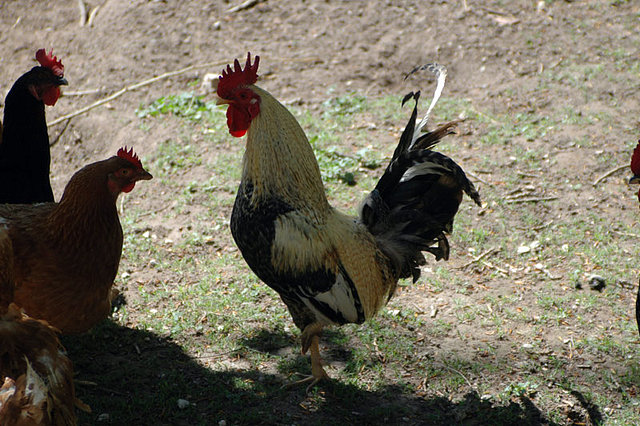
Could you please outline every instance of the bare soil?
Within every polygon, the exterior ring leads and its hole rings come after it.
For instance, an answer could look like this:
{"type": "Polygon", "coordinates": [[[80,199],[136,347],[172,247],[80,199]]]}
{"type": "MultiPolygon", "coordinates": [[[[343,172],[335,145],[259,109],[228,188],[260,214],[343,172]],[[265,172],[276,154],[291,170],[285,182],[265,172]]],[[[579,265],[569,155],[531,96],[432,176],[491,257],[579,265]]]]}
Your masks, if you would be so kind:
{"type": "MultiPolygon", "coordinates": [[[[250,52],[261,55],[261,85],[286,103],[316,112],[328,97],[354,92],[374,96],[390,94],[401,96],[413,87],[402,79],[414,66],[435,61],[447,65],[449,75],[444,97],[467,100],[473,109],[501,117],[533,112],[552,117],[562,110],[593,119],[588,124],[564,122],[535,140],[517,134],[480,152],[473,140],[485,134],[492,117],[482,122],[465,121],[457,140],[465,148],[458,160],[472,172],[488,204],[481,214],[469,206],[461,213],[473,215],[470,227],[490,230],[528,228],[517,213],[499,223],[494,219],[490,201],[507,196],[502,184],[518,176],[534,197],[554,197],[555,202],[541,205],[536,214],[551,224],[570,220],[577,214],[593,214],[624,226],[637,223],[637,199],[623,184],[620,171],[593,187],[590,183],[610,169],[627,162],[640,129],[640,79],[628,80],[627,74],[640,49],[640,6],[634,1],[506,1],[444,0],[410,1],[264,0],[233,13],[228,10],[242,2],[182,0],[85,0],[89,21],[81,25],[78,1],[3,0],[0,4],[0,91],[4,95],[19,76],[33,65],[34,52],[41,47],[52,48],[64,64],[69,86],[55,107],[46,109],[49,122],[129,86],[161,74],[192,66],[191,70],[129,92],[70,120],[50,127],[52,145],[52,185],[58,198],[70,176],[83,165],[111,156],[121,145],[133,146],[143,158],[177,129],[171,122],[142,129],[135,109],[161,96],[191,90],[193,81],[250,52]],[[533,151],[545,153],[535,177],[513,167],[510,157],[533,151]],[[603,66],[607,78],[575,80],[576,68],[603,66]],[[494,158],[494,170],[474,159],[481,155],[494,158]],[[547,182],[564,182],[549,190],[547,182]],[[582,146],[584,140],[600,142],[582,146]]],[[[609,411],[583,403],[566,391],[555,407],[528,400],[512,406],[496,407],[466,387],[437,397],[427,393],[397,397],[408,408],[402,416],[385,420],[391,423],[428,424],[424,412],[443,412],[443,423],[484,424],[490,410],[511,410],[530,424],[553,423],[544,413],[566,406],[566,424],[595,423],[609,411]]],[[[532,359],[512,350],[536,337],[548,353],[566,353],[565,329],[552,326],[545,332],[526,323],[515,324],[507,337],[488,334],[474,322],[466,322],[440,339],[429,337],[418,349],[427,357],[454,352],[467,342],[470,359],[513,358],[514,370],[495,372],[495,384],[526,380],[532,359]]],[[[558,277],[558,291],[572,291],[571,266],[559,264],[547,273],[531,274],[527,271],[496,272],[509,266],[476,264],[459,269],[473,259],[459,244],[447,265],[475,284],[464,296],[467,305],[484,304],[485,290],[495,297],[535,293],[558,277]]],[[[144,373],[145,362],[131,362],[132,345],[127,346],[129,331],[115,325],[105,333],[128,351],[105,350],[105,344],[97,341],[75,354],[80,376],[95,363],[104,370],[118,365],[136,370],[137,385],[154,377],[144,373]]],[[[394,301],[395,306],[406,304],[426,311],[440,303],[439,319],[456,315],[451,299],[460,296],[449,290],[434,296],[426,282],[402,290],[394,301]]],[[[163,337],[148,334],[146,349],[161,348],[167,362],[177,362],[195,382],[211,375],[213,366],[194,367],[192,358],[163,337]]],[[[289,416],[282,422],[300,424],[338,422],[327,411],[302,415],[305,396],[287,392],[272,410],[289,416]]],[[[151,211],[171,203],[171,195],[159,179],[140,184],[127,200],[151,211]]],[[[178,239],[183,216],[146,226],[162,239],[178,239]]],[[[569,374],[578,381],[586,365],[617,370],[622,366],[586,355],[571,366],[569,374]]],[[[362,392],[360,404],[353,412],[364,412],[389,402],[375,393],[362,392]]],[[[128,393],[127,383],[120,389],[79,390],[80,397],[89,392],[109,398],[128,393]]],[[[157,271],[129,271],[149,287],[159,280],[157,271]]],[[[634,285],[620,296],[628,310],[615,314],[633,316],[634,285]]],[[[215,155],[220,150],[243,149],[236,140],[223,147],[202,147],[204,155],[215,155]]],[[[536,314],[542,310],[534,297],[523,296],[520,306],[536,314]]],[[[205,169],[192,168],[184,182],[210,178],[205,169]]],[[[211,251],[235,252],[228,235],[219,246],[210,246],[211,251]]],[[[619,249],[636,254],[633,241],[624,240],[619,249]]],[[[553,361],[543,354],[532,362],[540,366],[553,361]]],[[[637,283],[633,275],[614,277],[622,282],[637,283]]],[[[573,329],[572,336],[589,335],[591,329],[573,329]]],[[[97,423],[101,408],[94,405],[95,415],[86,424],[97,423]]],[[[129,287],[125,295],[130,301],[140,297],[129,287]]],[[[341,419],[357,423],[358,413],[341,419]]],[[[191,424],[187,421],[166,420],[165,424],[191,424]]],[[[252,404],[254,396],[243,395],[243,403],[252,404]]],[[[216,425],[219,413],[207,413],[216,425]]],[[[394,140],[387,134],[384,143],[390,147],[394,140]]],[[[340,353],[327,359],[340,363],[340,353]]],[[[196,205],[188,214],[201,215],[196,205]]],[[[135,324],[135,311],[128,320],[135,324]]],[[[227,228],[215,232],[229,234],[227,228]]]]}

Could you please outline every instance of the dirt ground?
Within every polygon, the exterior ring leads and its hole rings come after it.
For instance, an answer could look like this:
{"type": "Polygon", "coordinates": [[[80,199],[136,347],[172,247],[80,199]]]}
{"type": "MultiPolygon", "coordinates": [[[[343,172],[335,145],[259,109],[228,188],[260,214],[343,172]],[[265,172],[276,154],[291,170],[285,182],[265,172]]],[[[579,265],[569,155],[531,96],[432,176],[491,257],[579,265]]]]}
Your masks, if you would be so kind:
{"type": "MultiPolygon", "coordinates": [[[[467,149],[459,160],[465,162],[489,200],[506,196],[499,191],[501,183],[514,177],[509,158],[519,152],[544,151],[549,161],[542,161],[542,182],[524,174],[519,177],[535,189],[534,196],[552,196],[561,201],[546,205],[536,213],[550,221],[567,219],[584,210],[625,226],[636,223],[637,199],[621,182],[626,169],[594,187],[590,183],[609,170],[628,162],[631,148],[640,133],[640,74],[634,79],[626,78],[640,55],[640,5],[633,1],[524,1],[429,0],[413,1],[263,0],[231,12],[241,1],[155,0],[86,0],[86,18],[82,23],[78,1],[3,0],[0,4],[0,91],[2,99],[16,79],[34,64],[34,52],[41,47],[52,48],[63,62],[69,86],[55,107],[46,110],[50,122],[136,83],[165,73],[193,66],[187,71],[131,91],[70,120],[65,130],[64,122],[49,127],[51,141],[62,135],[52,148],[52,184],[57,199],[72,173],[85,164],[108,157],[123,145],[134,146],[141,156],[156,149],[172,128],[157,126],[142,130],[135,109],[165,94],[178,94],[193,87],[192,82],[209,72],[218,73],[225,63],[250,51],[261,56],[261,85],[287,104],[316,111],[327,98],[355,91],[367,95],[402,95],[411,88],[402,78],[414,66],[431,62],[446,64],[449,73],[444,97],[466,100],[475,111],[489,111],[496,117],[532,113],[550,117],[562,110],[594,119],[587,124],[567,122],[533,140],[523,135],[512,135],[503,143],[488,147],[500,170],[491,171],[474,161],[474,138],[484,135],[492,120],[463,123],[462,142],[467,149]],[[587,64],[602,72],[597,79],[574,71],[587,64]],[[545,181],[567,181],[547,192],[545,181]],[[601,141],[581,147],[581,140],[601,141]],[[581,191],[571,185],[582,182],[581,191]]],[[[150,211],[166,200],[160,180],[139,185],[133,198],[150,211]]],[[[487,275],[477,274],[479,285],[509,286],[519,280],[535,290],[536,286],[519,274],[491,281],[487,275]]],[[[396,304],[412,303],[433,297],[425,286],[400,294],[396,304]]],[[[479,227],[493,220],[486,215],[472,218],[472,226],[479,227]]],[[[459,343],[452,333],[438,347],[453,348],[459,343]]],[[[465,264],[472,258],[460,256],[448,263],[453,269],[465,264]]],[[[169,234],[184,218],[160,224],[169,234]]],[[[569,265],[551,270],[550,275],[567,275],[569,265]]],[[[583,410],[574,423],[593,422],[583,410]]],[[[474,334],[474,323],[465,323],[460,332],[474,334]]],[[[470,294],[469,303],[480,303],[481,292],[470,294]]],[[[626,300],[631,315],[634,292],[629,290],[626,300]]],[[[632,241],[625,241],[620,248],[635,253],[632,241]]],[[[516,218],[499,226],[525,226],[516,218]]],[[[192,171],[188,179],[209,179],[192,171]]],[[[535,311],[535,299],[523,299],[535,311]]],[[[419,417],[410,417],[409,423],[420,423],[419,417]]],[[[637,282],[632,275],[620,279],[637,282]]],[[[477,419],[466,424],[483,424],[477,419]]]]}

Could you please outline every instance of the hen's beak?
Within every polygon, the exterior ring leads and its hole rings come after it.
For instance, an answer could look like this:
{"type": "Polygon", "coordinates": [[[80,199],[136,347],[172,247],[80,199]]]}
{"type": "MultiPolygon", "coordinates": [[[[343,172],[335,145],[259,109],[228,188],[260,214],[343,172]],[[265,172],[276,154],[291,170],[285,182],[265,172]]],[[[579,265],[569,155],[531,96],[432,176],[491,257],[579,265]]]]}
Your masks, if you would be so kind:
{"type": "Polygon", "coordinates": [[[631,177],[628,182],[630,184],[640,184],[640,176],[636,175],[635,175],[631,177]]]}
{"type": "Polygon", "coordinates": [[[56,83],[58,85],[68,85],[68,81],[63,77],[58,77],[56,83]]]}

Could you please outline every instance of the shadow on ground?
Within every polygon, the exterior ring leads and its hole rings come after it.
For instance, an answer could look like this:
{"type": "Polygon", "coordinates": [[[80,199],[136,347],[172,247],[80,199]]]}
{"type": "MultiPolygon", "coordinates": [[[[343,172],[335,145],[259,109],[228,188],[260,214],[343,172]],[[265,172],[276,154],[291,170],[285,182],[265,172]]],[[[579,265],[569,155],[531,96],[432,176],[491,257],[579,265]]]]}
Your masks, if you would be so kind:
{"type": "MultiPolygon", "coordinates": [[[[150,332],[126,328],[107,321],[86,335],[65,337],[63,341],[75,365],[78,396],[92,407],[93,414],[80,413],[79,424],[194,425],[218,425],[222,419],[228,424],[397,424],[451,425],[515,424],[522,425],[550,424],[529,398],[503,406],[494,406],[473,391],[456,403],[441,397],[423,399],[410,395],[402,387],[390,385],[373,392],[335,381],[326,384],[310,395],[306,395],[303,388],[282,389],[283,377],[254,370],[215,371],[205,367],[185,353],[182,348],[170,340],[150,332]],[[190,402],[184,409],[177,407],[180,399],[190,402]]],[[[246,342],[266,352],[285,346],[289,339],[277,333],[271,340],[266,330],[259,331],[257,340],[246,342]]]]}

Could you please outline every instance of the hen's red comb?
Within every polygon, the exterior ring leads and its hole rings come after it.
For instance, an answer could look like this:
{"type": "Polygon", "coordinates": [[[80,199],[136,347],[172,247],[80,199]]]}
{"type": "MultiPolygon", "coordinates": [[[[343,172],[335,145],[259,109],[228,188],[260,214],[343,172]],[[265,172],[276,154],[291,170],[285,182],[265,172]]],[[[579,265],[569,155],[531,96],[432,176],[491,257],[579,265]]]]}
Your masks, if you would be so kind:
{"type": "Polygon", "coordinates": [[[637,176],[640,176],[640,140],[639,140],[637,145],[633,152],[631,161],[631,165],[630,165],[632,173],[637,176]]]}
{"type": "Polygon", "coordinates": [[[142,165],[140,160],[138,156],[134,153],[133,148],[132,148],[127,151],[127,147],[125,146],[124,148],[120,148],[117,153],[117,156],[126,160],[127,160],[137,167],[142,169],[142,165]]]}
{"type": "Polygon", "coordinates": [[[240,85],[247,85],[255,83],[258,77],[257,73],[260,57],[255,55],[255,62],[251,65],[250,52],[248,52],[247,59],[244,70],[242,69],[238,60],[234,60],[234,69],[229,65],[222,71],[222,75],[219,77],[219,81],[217,89],[217,93],[220,98],[226,99],[230,96],[233,89],[240,85]]]}
{"type": "Polygon", "coordinates": [[[39,49],[36,53],[36,59],[42,66],[50,69],[55,75],[59,77],[63,77],[64,73],[64,67],[61,61],[58,60],[56,56],[53,56],[52,50],[47,54],[45,49],[39,49]]]}

